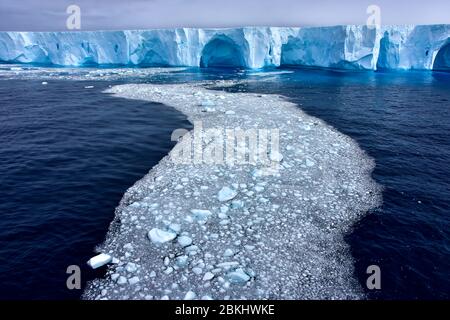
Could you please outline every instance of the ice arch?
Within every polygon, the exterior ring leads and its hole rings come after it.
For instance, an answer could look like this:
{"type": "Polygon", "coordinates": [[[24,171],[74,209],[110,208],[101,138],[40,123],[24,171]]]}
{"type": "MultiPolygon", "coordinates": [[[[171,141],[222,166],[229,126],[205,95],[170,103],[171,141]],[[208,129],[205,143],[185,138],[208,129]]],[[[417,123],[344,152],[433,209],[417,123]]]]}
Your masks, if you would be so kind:
{"type": "Polygon", "coordinates": [[[224,35],[218,35],[209,41],[204,47],[201,54],[200,67],[205,68],[209,67],[230,68],[243,68],[247,67],[242,50],[232,39],[224,35]]]}
{"type": "Polygon", "coordinates": [[[450,37],[447,41],[447,43],[443,46],[439,50],[434,61],[433,68],[433,70],[440,71],[445,71],[450,72],[450,37]]]}

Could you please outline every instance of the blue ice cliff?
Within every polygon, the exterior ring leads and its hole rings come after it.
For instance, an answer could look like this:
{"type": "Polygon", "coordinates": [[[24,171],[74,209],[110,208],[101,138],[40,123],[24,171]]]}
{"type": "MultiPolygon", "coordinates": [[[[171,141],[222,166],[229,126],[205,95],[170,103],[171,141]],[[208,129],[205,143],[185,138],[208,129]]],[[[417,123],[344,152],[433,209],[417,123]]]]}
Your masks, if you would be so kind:
{"type": "Polygon", "coordinates": [[[387,26],[371,29],[366,26],[347,25],[345,26],[297,28],[263,27],[252,27],[228,29],[198,29],[192,28],[116,31],[56,32],[0,32],[0,62],[68,66],[104,66],[113,65],[136,66],[182,66],[258,68],[278,66],[293,66],[364,70],[405,70],[409,69],[450,71],[450,25],[404,26],[387,26]]]}

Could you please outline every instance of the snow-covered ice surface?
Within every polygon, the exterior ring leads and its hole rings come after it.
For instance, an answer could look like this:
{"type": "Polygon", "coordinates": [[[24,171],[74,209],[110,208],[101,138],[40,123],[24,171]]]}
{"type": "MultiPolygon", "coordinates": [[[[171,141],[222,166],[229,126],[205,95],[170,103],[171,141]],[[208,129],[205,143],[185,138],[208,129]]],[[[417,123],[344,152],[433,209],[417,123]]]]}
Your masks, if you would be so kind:
{"type": "Polygon", "coordinates": [[[105,242],[97,250],[113,256],[116,263],[110,264],[105,277],[88,283],[84,295],[85,299],[353,299],[365,298],[363,291],[353,274],[353,265],[351,255],[343,237],[368,210],[378,206],[381,201],[380,187],[370,178],[374,163],[354,141],[318,119],[305,114],[295,105],[276,95],[261,95],[246,93],[230,93],[209,89],[215,86],[233,85],[233,82],[218,81],[205,83],[168,85],[134,84],[115,86],[106,91],[119,97],[159,102],[173,107],[187,115],[191,122],[202,121],[202,128],[278,128],[280,133],[280,150],[273,157],[280,165],[279,171],[273,175],[257,175],[258,168],[251,164],[238,164],[231,166],[224,164],[184,164],[173,161],[180,147],[181,142],[145,176],[127,191],[118,207],[105,242]]]}

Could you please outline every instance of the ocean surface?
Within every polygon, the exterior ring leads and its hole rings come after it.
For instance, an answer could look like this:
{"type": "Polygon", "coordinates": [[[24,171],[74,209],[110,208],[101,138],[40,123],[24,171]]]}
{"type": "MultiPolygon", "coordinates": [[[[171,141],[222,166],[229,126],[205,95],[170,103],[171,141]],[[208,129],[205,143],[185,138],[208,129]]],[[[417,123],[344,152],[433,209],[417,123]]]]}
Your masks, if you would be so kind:
{"type": "Polygon", "coordinates": [[[81,267],[82,284],[96,276],[102,276],[104,270],[92,271],[86,265],[86,261],[95,254],[94,248],[103,241],[116,207],[127,189],[146,174],[172,148],[171,133],[178,128],[191,128],[184,116],[172,109],[161,105],[115,98],[100,92],[113,83],[60,80],[47,80],[49,85],[42,85],[40,80],[10,80],[0,79],[0,299],[79,299],[82,290],[68,290],[66,286],[66,270],[69,265],[77,265],[81,267]],[[87,85],[95,88],[85,89],[87,85]]]}
{"type": "Polygon", "coordinates": [[[383,188],[383,205],[363,218],[346,238],[354,258],[356,276],[365,289],[367,265],[377,264],[381,270],[381,290],[366,290],[370,299],[450,299],[450,74],[426,72],[379,73],[289,69],[266,72],[252,72],[190,69],[154,76],[127,74],[104,77],[96,71],[99,79],[85,81],[87,70],[44,72],[34,69],[31,77],[24,74],[30,71],[0,72],[0,216],[0,299],[79,299],[81,290],[66,290],[66,266],[76,264],[82,267],[83,282],[102,275],[102,270],[94,272],[85,267],[85,262],[94,252],[95,245],[102,242],[117,205],[126,189],[139,179],[168,152],[173,144],[169,136],[174,129],[190,127],[182,114],[161,105],[116,98],[100,92],[112,84],[146,82],[167,83],[210,80],[233,79],[237,83],[225,90],[281,94],[312,115],[318,117],[354,139],[377,162],[373,177],[383,188]]]}

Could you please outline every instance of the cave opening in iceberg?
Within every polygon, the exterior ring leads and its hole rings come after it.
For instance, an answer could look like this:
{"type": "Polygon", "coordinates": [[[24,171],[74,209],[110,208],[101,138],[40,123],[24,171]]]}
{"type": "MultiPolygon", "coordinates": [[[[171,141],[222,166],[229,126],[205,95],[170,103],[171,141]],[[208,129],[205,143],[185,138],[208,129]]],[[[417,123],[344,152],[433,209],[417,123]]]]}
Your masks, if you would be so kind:
{"type": "Polygon", "coordinates": [[[224,35],[218,35],[209,41],[205,46],[202,51],[200,62],[200,67],[203,68],[211,67],[224,68],[245,68],[246,65],[243,53],[239,46],[231,39],[224,35]]]}
{"type": "Polygon", "coordinates": [[[450,38],[449,38],[446,43],[446,44],[441,47],[436,56],[433,66],[433,70],[438,71],[445,71],[450,72],[450,38]]]}

